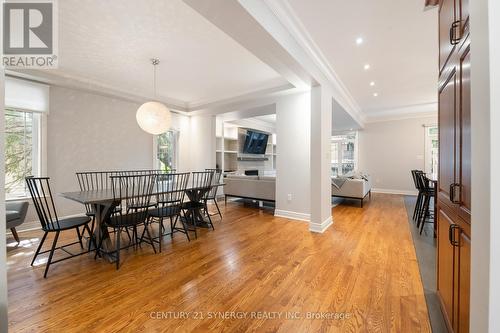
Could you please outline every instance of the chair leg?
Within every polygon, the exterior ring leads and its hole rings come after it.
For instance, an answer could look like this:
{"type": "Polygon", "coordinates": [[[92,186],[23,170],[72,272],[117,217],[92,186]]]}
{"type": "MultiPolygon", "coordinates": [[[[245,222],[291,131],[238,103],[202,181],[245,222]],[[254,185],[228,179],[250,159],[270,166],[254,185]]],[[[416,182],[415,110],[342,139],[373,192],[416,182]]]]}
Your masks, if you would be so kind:
{"type": "Polygon", "coordinates": [[[191,212],[191,216],[194,227],[195,237],[196,240],[197,238],[197,225],[196,218],[194,212],[191,212]]]}
{"type": "Polygon", "coordinates": [[[211,219],[210,214],[207,214],[208,219],[211,226],[214,231],[215,229],[213,223],[211,219]]]}
{"type": "MultiPolygon", "coordinates": [[[[154,245],[153,238],[152,238],[147,224],[144,225],[144,226],[148,235],[148,237],[155,254],[157,253],[156,250],[155,246],[154,245]]],[[[161,245],[161,241],[160,239],[160,243],[161,245]]]]}
{"type": "Polygon", "coordinates": [[[222,221],[222,215],[216,199],[213,199],[219,215],[222,221]]]}
{"type": "Polygon", "coordinates": [[[84,248],[83,245],[82,238],[82,234],[84,233],[80,233],[79,227],[77,227],[76,230],[78,237],[79,242],[82,249],[84,248]]]}
{"type": "Polygon", "coordinates": [[[14,227],[10,229],[13,236],[17,243],[20,243],[20,240],[17,232],[15,228],[16,227],[14,227]]]}
{"type": "Polygon", "coordinates": [[[169,217],[170,221],[170,234],[172,240],[173,237],[174,228],[173,221],[173,217],[171,216],[169,217]]]}
{"type": "Polygon", "coordinates": [[[225,206],[227,206],[227,195],[225,195],[225,206]]]}
{"type": "Polygon", "coordinates": [[[420,227],[420,233],[421,235],[425,224],[426,215],[427,217],[428,213],[428,212],[430,200],[430,196],[425,196],[425,198],[423,212],[420,227]]]}
{"type": "Polygon", "coordinates": [[[120,245],[121,231],[121,227],[118,227],[118,229],[116,233],[116,270],[118,270],[120,265],[120,245]]]}
{"type": "Polygon", "coordinates": [[[52,259],[54,251],[56,247],[56,246],[60,231],[57,231],[52,245],[46,266],[44,274],[44,278],[46,278],[52,259]]]}
{"type": "MultiPolygon", "coordinates": [[[[162,244],[161,246],[163,235],[163,217],[161,217],[159,223],[159,250],[160,254],[162,250],[162,244]]],[[[147,225],[145,225],[145,230],[147,227],[147,225]]]]}
{"type": "Polygon", "coordinates": [[[31,262],[31,265],[32,267],[42,247],[47,235],[48,235],[48,232],[45,232],[36,251],[34,256],[31,262]]]}

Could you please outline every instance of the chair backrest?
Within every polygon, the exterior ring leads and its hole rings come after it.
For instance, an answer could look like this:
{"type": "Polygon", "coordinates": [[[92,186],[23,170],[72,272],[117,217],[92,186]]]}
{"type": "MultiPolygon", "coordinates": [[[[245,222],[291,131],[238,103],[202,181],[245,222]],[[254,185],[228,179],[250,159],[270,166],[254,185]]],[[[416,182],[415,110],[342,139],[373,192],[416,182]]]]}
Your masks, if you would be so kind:
{"type": "MultiPolygon", "coordinates": [[[[211,185],[214,185],[219,184],[222,173],[222,170],[218,169],[206,169],[206,171],[210,171],[213,172],[213,176],[212,180],[211,185]]],[[[217,193],[219,186],[212,186],[209,192],[207,192],[207,194],[205,198],[211,200],[216,198],[217,193]]]]}
{"type": "Polygon", "coordinates": [[[53,199],[49,181],[50,177],[27,177],[26,182],[35,208],[43,230],[60,229],[60,227],[56,209],[53,199]]]}
{"type": "Polygon", "coordinates": [[[431,189],[429,180],[428,180],[423,171],[418,171],[416,172],[417,182],[419,187],[417,188],[420,190],[424,190],[431,189]]]}
{"type": "Polygon", "coordinates": [[[417,178],[417,172],[419,172],[419,170],[411,170],[412,177],[414,182],[414,184],[417,190],[418,188],[419,190],[419,186],[417,178]]]}
{"type": "MultiPolygon", "coordinates": [[[[152,193],[157,175],[156,174],[134,175],[127,175],[119,174],[121,175],[111,176],[113,196],[115,204],[117,205],[121,204],[122,199],[126,201],[127,206],[145,207],[143,209],[136,212],[138,215],[143,214],[144,220],[147,216],[147,208],[150,204],[152,193]]],[[[115,215],[118,220],[124,217],[126,215],[119,214],[115,215]]]]}
{"type": "MultiPolygon", "coordinates": [[[[111,176],[118,175],[119,171],[89,171],[85,172],[76,172],[78,183],[81,191],[92,191],[110,189],[112,188],[111,176]]],[[[92,213],[92,205],[86,204],[85,206],[87,213],[92,213]]]]}
{"type": "Polygon", "coordinates": [[[210,188],[212,181],[214,173],[213,171],[202,171],[200,172],[192,172],[192,179],[191,184],[193,188],[210,188]]]}
{"type": "Polygon", "coordinates": [[[168,206],[181,205],[184,199],[186,189],[189,181],[190,173],[163,173],[157,175],[156,182],[156,188],[157,194],[156,196],[157,200],[157,204],[163,206],[168,206]]]}
{"type": "Polygon", "coordinates": [[[132,176],[135,175],[144,175],[157,174],[164,173],[164,171],[157,169],[145,169],[143,170],[124,170],[119,172],[120,175],[132,176]]]}

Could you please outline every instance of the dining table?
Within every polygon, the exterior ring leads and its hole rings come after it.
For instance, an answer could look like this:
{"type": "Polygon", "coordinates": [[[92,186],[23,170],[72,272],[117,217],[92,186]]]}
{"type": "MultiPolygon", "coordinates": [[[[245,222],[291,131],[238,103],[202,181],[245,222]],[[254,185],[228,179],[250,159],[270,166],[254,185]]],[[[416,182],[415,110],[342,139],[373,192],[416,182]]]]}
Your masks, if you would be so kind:
{"type": "MultiPolygon", "coordinates": [[[[102,238],[102,249],[104,254],[108,254],[111,248],[111,239],[105,223],[106,218],[109,218],[116,207],[120,205],[122,201],[129,199],[131,197],[116,197],[120,191],[114,191],[111,189],[102,189],[98,190],[93,190],[66,192],[58,193],[61,197],[86,205],[90,205],[94,214],[95,222],[95,226],[92,237],[94,239],[89,244],[89,248],[93,244],[99,244],[102,238]]],[[[223,183],[215,183],[208,186],[189,186],[183,189],[191,202],[201,203],[208,191],[215,187],[220,187],[226,185],[223,183]]],[[[207,227],[208,225],[204,218],[200,208],[193,212],[197,221],[197,226],[207,227]]],[[[166,194],[180,191],[167,191],[159,190],[164,187],[160,187],[154,186],[151,196],[154,197],[160,194],[166,194]]],[[[112,257],[108,256],[109,260],[112,257]]]]}

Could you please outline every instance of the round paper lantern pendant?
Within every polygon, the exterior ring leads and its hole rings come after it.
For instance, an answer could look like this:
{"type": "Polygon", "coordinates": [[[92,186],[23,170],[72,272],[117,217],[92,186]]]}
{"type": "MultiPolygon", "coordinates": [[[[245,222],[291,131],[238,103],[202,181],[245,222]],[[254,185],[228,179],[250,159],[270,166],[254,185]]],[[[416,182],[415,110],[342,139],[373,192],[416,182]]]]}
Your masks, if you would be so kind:
{"type": "Polygon", "coordinates": [[[148,133],[155,135],[158,135],[164,133],[170,129],[171,123],[171,113],[169,109],[163,104],[158,102],[147,102],[142,105],[138,109],[136,114],[136,118],[137,122],[141,129],[142,129],[148,133]]]}
{"type": "MultiPolygon", "coordinates": [[[[141,129],[149,133],[154,135],[158,135],[164,133],[170,129],[171,123],[171,111],[163,104],[159,102],[150,101],[152,102],[147,102],[141,105],[137,111],[136,116],[137,122],[141,129]]],[[[151,59],[152,63],[154,67],[154,93],[156,98],[156,67],[159,63],[159,59],[151,59]]]]}

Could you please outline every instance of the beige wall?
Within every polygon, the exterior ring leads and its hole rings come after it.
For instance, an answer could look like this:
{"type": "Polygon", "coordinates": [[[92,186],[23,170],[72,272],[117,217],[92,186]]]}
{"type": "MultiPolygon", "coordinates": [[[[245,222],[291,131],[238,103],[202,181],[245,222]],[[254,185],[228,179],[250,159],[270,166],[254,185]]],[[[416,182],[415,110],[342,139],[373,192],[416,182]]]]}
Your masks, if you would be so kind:
{"type": "Polygon", "coordinates": [[[425,138],[423,125],[437,124],[437,113],[435,117],[427,117],[379,122],[368,123],[364,129],[359,132],[359,170],[369,173],[372,177],[374,190],[396,193],[414,193],[415,189],[411,175],[409,170],[416,169],[424,169],[425,138]]]}

